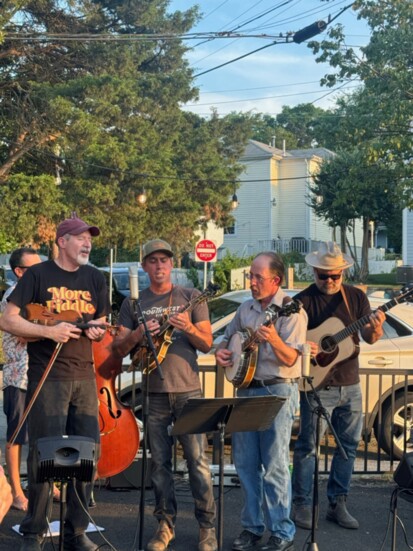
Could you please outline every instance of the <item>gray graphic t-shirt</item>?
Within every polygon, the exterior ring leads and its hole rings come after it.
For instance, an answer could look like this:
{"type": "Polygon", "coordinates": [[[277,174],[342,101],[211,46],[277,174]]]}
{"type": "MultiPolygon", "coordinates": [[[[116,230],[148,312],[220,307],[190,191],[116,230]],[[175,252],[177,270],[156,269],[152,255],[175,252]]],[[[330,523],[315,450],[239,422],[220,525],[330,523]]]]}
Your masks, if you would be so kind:
{"type": "MultiPolygon", "coordinates": [[[[174,330],[172,336],[172,343],[169,347],[165,358],[161,364],[164,377],[162,382],[157,369],[153,370],[150,374],[149,388],[150,392],[184,392],[199,389],[200,385],[197,362],[197,352],[184,333],[174,330]]],[[[178,286],[174,286],[171,293],[160,295],[154,294],[149,288],[144,290],[140,294],[140,300],[142,312],[146,320],[157,319],[162,324],[167,316],[178,312],[191,301],[201,294],[198,290],[178,286]]],[[[119,323],[125,327],[132,330],[136,328],[138,324],[131,299],[125,299],[120,310],[119,323]]],[[[189,315],[193,323],[209,320],[209,314],[206,302],[202,302],[193,308],[189,315]]]]}

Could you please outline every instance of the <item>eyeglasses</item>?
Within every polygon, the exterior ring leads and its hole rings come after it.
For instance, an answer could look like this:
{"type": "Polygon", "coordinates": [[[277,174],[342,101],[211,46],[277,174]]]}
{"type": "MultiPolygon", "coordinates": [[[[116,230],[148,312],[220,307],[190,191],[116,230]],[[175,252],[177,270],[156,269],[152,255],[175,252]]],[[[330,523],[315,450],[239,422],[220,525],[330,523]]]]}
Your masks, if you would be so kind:
{"type": "Polygon", "coordinates": [[[19,268],[23,270],[27,270],[28,268],[28,266],[16,266],[16,268],[19,268]]]}
{"type": "Polygon", "coordinates": [[[256,282],[260,284],[266,280],[274,279],[275,276],[268,277],[264,277],[260,275],[255,274],[248,272],[250,273],[246,273],[245,276],[250,281],[254,279],[256,280],[256,282]]]}
{"type": "Polygon", "coordinates": [[[338,274],[321,274],[317,272],[317,278],[323,281],[330,279],[334,281],[335,281],[339,280],[342,276],[342,273],[338,274]]]}

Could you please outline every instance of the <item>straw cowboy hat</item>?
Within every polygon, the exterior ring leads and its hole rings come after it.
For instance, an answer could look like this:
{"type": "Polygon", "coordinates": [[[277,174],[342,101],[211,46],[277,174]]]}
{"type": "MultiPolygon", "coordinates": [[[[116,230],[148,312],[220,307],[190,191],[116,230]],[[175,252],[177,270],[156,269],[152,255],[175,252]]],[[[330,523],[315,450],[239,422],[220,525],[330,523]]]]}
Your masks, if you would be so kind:
{"type": "Polygon", "coordinates": [[[335,242],[329,241],[320,243],[318,251],[307,254],[305,258],[307,264],[315,268],[326,270],[343,270],[350,267],[355,263],[349,255],[342,253],[338,245],[335,242]]]}

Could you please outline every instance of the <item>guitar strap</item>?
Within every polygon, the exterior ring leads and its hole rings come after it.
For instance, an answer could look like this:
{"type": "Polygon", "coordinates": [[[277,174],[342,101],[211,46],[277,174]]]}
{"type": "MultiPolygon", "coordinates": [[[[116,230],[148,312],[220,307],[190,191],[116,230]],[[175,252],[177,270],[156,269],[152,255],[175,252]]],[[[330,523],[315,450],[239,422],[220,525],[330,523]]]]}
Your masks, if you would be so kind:
{"type": "Polygon", "coordinates": [[[172,298],[174,286],[172,283],[172,285],[169,298],[169,302],[167,308],[167,316],[169,316],[171,311],[172,302],[172,298]]]}
{"type": "MultiPolygon", "coordinates": [[[[350,319],[352,323],[355,321],[350,309],[347,297],[344,286],[343,284],[341,287],[341,292],[343,299],[344,302],[349,313],[350,319]]],[[[356,334],[352,334],[351,337],[357,347],[358,345],[359,341],[358,334],[356,337],[356,334]]]]}
{"type": "Polygon", "coordinates": [[[344,285],[342,285],[341,288],[341,292],[343,299],[344,302],[349,313],[351,321],[352,323],[354,320],[351,311],[349,307],[348,299],[347,298],[347,294],[346,296],[344,285]]]}

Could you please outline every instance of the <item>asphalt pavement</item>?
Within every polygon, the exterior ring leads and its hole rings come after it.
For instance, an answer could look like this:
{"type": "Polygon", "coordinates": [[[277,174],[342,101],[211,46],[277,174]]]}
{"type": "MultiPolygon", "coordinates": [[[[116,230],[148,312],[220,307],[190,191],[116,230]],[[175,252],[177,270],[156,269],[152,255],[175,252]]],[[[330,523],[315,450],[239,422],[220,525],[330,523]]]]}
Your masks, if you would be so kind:
{"type": "MultiPolygon", "coordinates": [[[[400,551],[409,547],[404,543],[402,527],[398,525],[396,533],[397,541],[396,547],[392,547],[392,517],[390,513],[390,501],[394,483],[389,482],[356,479],[354,483],[348,504],[351,511],[360,520],[360,528],[356,530],[346,530],[325,519],[326,505],[325,490],[325,480],[320,483],[320,517],[315,536],[311,541],[311,532],[298,529],[295,540],[295,550],[308,550],[375,551],[396,549],[400,551]]],[[[101,546],[101,550],[135,551],[140,549],[139,542],[143,542],[143,549],[155,530],[156,523],[152,515],[153,507],[153,498],[151,489],[146,490],[145,511],[143,525],[139,511],[140,491],[136,489],[125,491],[114,491],[102,486],[95,488],[96,507],[90,510],[93,521],[100,527],[104,529],[101,534],[95,533],[90,534],[91,539],[101,546]]],[[[178,476],[176,480],[179,513],[176,525],[176,539],[169,549],[177,551],[197,550],[198,527],[193,515],[193,503],[187,480],[178,476]]],[[[223,544],[222,549],[230,550],[232,541],[241,530],[240,515],[242,504],[242,492],[238,486],[224,488],[223,528],[222,526],[223,544]]],[[[0,528],[0,550],[5,551],[17,551],[21,538],[11,528],[20,523],[23,513],[11,509],[0,528]]],[[[412,503],[399,499],[398,513],[407,531],[407,541],[413,544],[413,526],[411,522],[413,507],[412,503]]],[[[44,547],[46,551],[58,548],[58,538],[54,538],[53,543],[49,538],[44,547]]],[[[52,520],[59,521],[60,509],[59,504],[54,504],[52,520]]],[[[263,543],[268,539],[266,533],[263,543]]]]}

